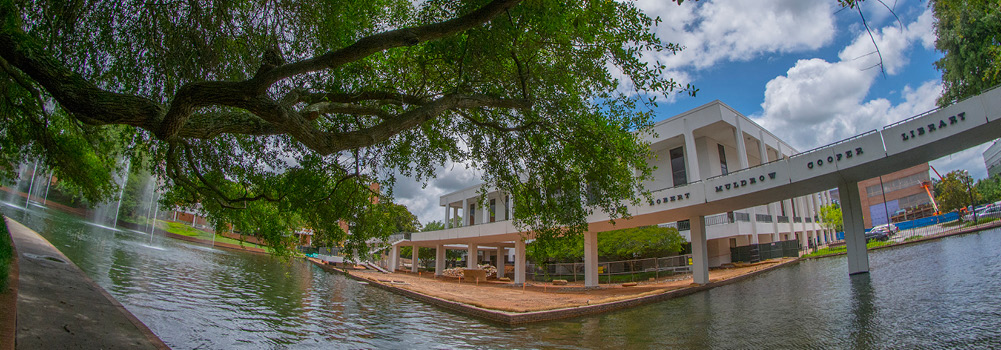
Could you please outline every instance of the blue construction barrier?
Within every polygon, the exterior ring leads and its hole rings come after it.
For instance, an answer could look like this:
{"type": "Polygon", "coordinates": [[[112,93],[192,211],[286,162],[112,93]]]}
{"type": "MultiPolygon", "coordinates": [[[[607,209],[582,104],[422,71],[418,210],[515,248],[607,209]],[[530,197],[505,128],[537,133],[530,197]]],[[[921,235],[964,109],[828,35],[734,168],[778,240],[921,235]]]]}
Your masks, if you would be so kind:
{"type": "MultiPolygon", "coordinates": [[[[952,221],[959,219],[959,214],[956,212],[951,212],[945,214],[917,219],[895,223],[895,226],[900,230],[910,229],[923,227],[952,221]]],[[[838,240],[844,240],[844,232],[837,232],[836,236],[838,240]]],[[[873,228],[867,228],[864,232],[868,232],[873,228]]]]}
{"type": "Polygon", "coordinates": [[[922,218],[903,222],[895,223],[896,227],[901,230],[923,227],[956,220],[959,220],[959,215],[956,211],[948,213],[936,216],[922,218]]]}

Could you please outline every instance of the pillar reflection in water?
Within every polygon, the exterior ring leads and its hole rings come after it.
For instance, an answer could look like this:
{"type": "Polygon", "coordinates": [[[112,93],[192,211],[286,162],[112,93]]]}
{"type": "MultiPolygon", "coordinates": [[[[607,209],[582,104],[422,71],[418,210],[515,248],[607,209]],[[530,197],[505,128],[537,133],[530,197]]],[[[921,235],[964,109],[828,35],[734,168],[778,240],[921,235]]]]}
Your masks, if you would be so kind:
{"type": "Polygon", "coordinates": [[[871,348],[877,345],[876,338],[877,334],[872,331],[878,327],[876,318],[878,310],[875,304],[875,293],[871,283],[871,275],[867,273],[850,275],[851,309],[853,319],[851,333],[850,348],[871,348]]]}

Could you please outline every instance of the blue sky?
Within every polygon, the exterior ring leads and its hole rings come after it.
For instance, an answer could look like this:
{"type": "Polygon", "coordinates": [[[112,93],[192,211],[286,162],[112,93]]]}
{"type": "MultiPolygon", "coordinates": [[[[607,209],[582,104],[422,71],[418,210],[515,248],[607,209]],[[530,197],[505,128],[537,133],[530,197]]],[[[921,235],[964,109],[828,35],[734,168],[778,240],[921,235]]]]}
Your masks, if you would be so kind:
{"type": "MultiPolygon", "coordinates": [[[[714,100],[719,99],[760,124],[799,150],[806,150],[884,126],[934,108],[941,91],[941,74],[932,64],[942,56],[934,48],[934,21],[926,0],[883,0],[893,13],[877,1],[866,1],[861,9],[880,49],[885,76],[875,65],[881,62],[856,10],[840,10],[835,0],[719,0],[685,1],[680,5],[668,0],[635,0],[637,5],[652,17],[660,17],[663,21],[654,29],[662,41],[682,44],[687,48],[676,55],[648,53],[646,59],[663,63],[668,67],[668,76],[684,84],[691,83],[700,89],[695,98],[682,94],[662,96],[655,110],[659,121],[714,100]]],[[[408,207],[423,223],[443,219],[443,210],[438,205],[438,196],[480,183],[479,173],[460,164],[443,169],[426,187],[401,178],[394,190],[397,200],[408,207]]],[[[987,177],[982,155],[989,143],[931,162],[943,174],[954,169],[966,169],[976,178],[987,177]]]]}

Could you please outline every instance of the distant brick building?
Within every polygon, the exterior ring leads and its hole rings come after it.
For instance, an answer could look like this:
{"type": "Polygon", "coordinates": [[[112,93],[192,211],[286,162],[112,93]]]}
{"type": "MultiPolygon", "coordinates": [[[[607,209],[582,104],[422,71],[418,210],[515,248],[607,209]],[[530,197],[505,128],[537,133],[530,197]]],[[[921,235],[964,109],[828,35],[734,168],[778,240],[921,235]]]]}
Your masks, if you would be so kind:
{"type": "Polygon", "coordinates": [[[858,182],[865,226],[870,227],[887,223],[889,218],[896,222],[930,215],[933,211],[931,207],[931,200],[921,183],[930,182],[929,167],[928,162],[919,165],[878,177],[858,182]]]}

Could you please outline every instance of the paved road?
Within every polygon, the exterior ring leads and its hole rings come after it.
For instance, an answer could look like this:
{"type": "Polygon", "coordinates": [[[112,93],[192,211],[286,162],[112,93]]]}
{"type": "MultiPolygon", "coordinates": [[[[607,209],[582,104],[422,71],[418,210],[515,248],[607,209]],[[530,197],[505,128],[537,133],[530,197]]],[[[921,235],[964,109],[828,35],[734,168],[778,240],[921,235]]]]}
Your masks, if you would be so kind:
{"type": "Polygon", "coordinates": [[[153,334],[150,330],[90,279],[73,263],[46,240],[33,231],[15,221],[8,219],[6,221],[18,253],[19,275],[19,291],[17,303],[16,349],[170,349],[153,334]]]}

